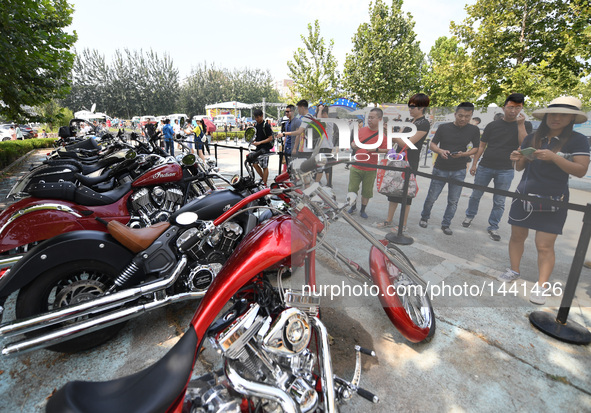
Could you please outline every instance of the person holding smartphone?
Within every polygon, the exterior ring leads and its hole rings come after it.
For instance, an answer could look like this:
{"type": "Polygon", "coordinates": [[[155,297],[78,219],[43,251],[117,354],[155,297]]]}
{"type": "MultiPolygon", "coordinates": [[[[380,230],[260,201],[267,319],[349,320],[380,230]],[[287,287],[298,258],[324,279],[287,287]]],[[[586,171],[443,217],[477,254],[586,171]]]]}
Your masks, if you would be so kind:
{"type": "MultiPolygon", "coordinates": [[[[469,157],[477,152],[480,141],[480,131],[478,127],[469,123],[474,111],[474,105],[469,102],[462,102],[456,108],[454,122],[442,124],[437,130],[430,145],[430,149],[439,155],[433,169],[433,175],[445,178],[449,178],[464,182],[466,173],[466,164],[469,157]],[[467,149],[472,142],[472,149],[467,149]]],[[[449,182],[448,201],[441,225],[441,229],[445,235],[453,235],[450,225],[457,209],[457,205],[462,192],[462,186],[449,182]]],[[[427,228],[433,205],[438,198],[447,182],[433,179],[430,184],[429,190],[421,214],[420,227],[427,228]]]]}
{"type": "MultiPolygon", "coordinates": [[[[589,142],[585,136],[573,130],[574,125],[587,122],[587,114],[581,110],[582,104],[580,100],[574,97],[559,97],[550,102],[547,108],[539,109],[533,112],[533,117],[543,120],[536,132],[527,136],[521,144],[521,149],[532,147],[535,151],[531,161],[518,150],[511,152],[510,159],[514,162],[516,171],[525,170],[515,192],[569,202],[569,175],[581,178],[586,175],[590,161],[589,142]]],[[[560,207],[556,209],[539,205],[534,212],[531,203],[515,199],[512,203],[509,215],[509,223],[511,227],[511,237],[509,243],[510,268],[496,278],[500,281],[511,282],[520,277],[520,264],[525,248],[525,242],[531,229],[535,231],[535,244],[537,252],[538,280],[529,293],[530,302],[540,305],[545,304],[545,297],[550,295],[549,280],[555,264],[555,252],[554,247],[557,236],[561,234],[567,217],[567,209],[560,207]]]]}
{"type": "MultiPolygon", "coordinates": [[[[471,175],[475,176],[474,184],[487,187],[492,179],[495,189],[505,190],[509,189],[514,176],[513,164],[509,158],[512,151],[516,150],[525,138],[532,130],[532,124],[525,121],[525,117],[522,112],[525,98],[522,93],[513,93],[507,97],[503,106],[503,117],[488,124],[485,128],[478,147],[478,151],[474,157],[470,171],[471,175]]],[[[490,238],[495,241],[500,241],[501,237],[498,233],[500,221],[504,212],[505,196],[494,194],[493,199],[493,204],[488,221],[489,225],[487,229],[490,238]]],[[[477,214],[481,198],[484,193],[482,190],[474,189],[470,197],[465,219],[462,223],[463,227],[468,228],[477,214]]]]}

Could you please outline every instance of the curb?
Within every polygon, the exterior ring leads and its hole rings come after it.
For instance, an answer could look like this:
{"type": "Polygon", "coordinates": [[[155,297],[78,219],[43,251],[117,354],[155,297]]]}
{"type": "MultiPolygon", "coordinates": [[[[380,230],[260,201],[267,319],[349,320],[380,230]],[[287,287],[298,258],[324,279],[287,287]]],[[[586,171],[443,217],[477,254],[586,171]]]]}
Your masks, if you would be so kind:
{"type": "Polygon", "coordinates": [[[38,149],[34,149],[30,151],[24,155],[14,161],[6,167],[4,169],[0,170],[0,178],[4,175],[10,173],[12,169],[16,168],[18,166],[22,163],[26,161],[26,159],[34,153],[38,151],[49,149],[50,148],[40,148],[38,149]]]}

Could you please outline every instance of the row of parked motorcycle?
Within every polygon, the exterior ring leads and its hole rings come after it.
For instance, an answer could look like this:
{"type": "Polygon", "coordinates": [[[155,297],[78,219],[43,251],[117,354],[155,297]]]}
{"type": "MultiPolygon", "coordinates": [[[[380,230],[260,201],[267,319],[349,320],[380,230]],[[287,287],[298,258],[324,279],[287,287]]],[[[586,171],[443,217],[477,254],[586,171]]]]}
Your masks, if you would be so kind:
{"type": "MultiPolygon", "coordinates": [[[[223,177],[212,162],[204,163],[188,152],[175,157],[168,156],[156,143],[159,134],[153,129],[144,130],[145,140],[132,133],[76,139],[74,125],[60,130],[59,148],[15,185],[9,196],[18,200],[0,214],[0,306],[16,291],[15,319],[0,325],[3,357],[44,348],[62,352],[75,352],[98,346],[116,335],[125,322],[157,308],[185,300],[199,300],[199,305],[185,334],[163,359],[134,375],[109,382],[69,382],[48,401],[47,412],[240,412],[245,411],[336,412],[339,404],[357,394],[375,403],[378,396],[360,387],[361,354],[375,355],[372,350],[356,346],[356,374],[348,381],[333,373],[328,332],[321,319],[319,297],[313,293],[316,286],[316,252],[320,247],[345,264],[347,277],[377,286],[384,311],[403,336],[414,343],[430,340],[435,332],[435,317],[430,301],[420,288],[405,288],[406,294],[394,294],[403,286],[426,286],[409,259],[395,246],[376,239],[345,211],[355,202],[355,193],[339,204],[331,191],[314,182],[311,175],[319,169],[314,154],[306,161],[297,160],[267,188],[256,180],[251,166],[246,162],[247,176],[223,177]],[[326,241],[327,228],[339,218],[369,242],[369,272],[326,241]],[[197,378],[191,376],[201,346],[208,342],[219,351],[222,369],[197,378]],[[283,288],[283,278],[301,268],[309,291],[283,288]]],[[[255,128],[246,131],[246,140],[254,140],[255,128]]]]}

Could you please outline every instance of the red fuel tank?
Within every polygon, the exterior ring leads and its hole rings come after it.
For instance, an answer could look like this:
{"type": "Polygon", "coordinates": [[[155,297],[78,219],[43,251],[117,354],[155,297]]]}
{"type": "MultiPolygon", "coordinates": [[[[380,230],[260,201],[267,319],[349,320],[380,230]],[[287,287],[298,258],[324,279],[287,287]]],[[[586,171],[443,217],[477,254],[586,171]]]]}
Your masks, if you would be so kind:
{"type": "Polygon", "coordinates": [[[138,178],[132,183],[132,187],[140,187],[179,181],[183,176],[183,172],[181,166],[175,163],[168,164],[162,165],[148,171],[138,178]]]}

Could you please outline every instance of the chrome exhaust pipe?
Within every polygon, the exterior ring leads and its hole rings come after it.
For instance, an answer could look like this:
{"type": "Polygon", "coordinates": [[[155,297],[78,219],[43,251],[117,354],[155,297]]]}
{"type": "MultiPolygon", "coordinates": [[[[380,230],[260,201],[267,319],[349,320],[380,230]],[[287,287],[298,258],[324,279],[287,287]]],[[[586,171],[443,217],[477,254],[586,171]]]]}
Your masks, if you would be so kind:
{"type": "Polygon", "coordinates": [[[225,374],[229,382],[233,389],[242,394],[271,400],[281,405],[284,413],[299,413],[300,411],[292,398],[284,391],[276,387],[260,383],[247,380],[240,376],[237,371],[230,366],[227,359],[224,368],[225,374]]]}
{"type": "Polygon", "coordinates": [[[13,255],[8,258],[0,259],[0,269],[9,268],[15,265],[23,256],[24,255],[13,255]]]}
{"type": "Polygon", "coordinates": [[[325,412],[332,413],[336,413],[336,400],[334,378],[330,351],[329,336],[326,328],[322,322],[316,317],[310,317],[310,320],[318,333],[319,337],[319,353],[318,353],[323,393],[325,406],[325,412]]]}
{"type": "Polygon", "coordinates": [[[177,280],[187,263],[187,258],[184,254],[169,277],[150,283],[141,286],[128,289],[93,300],[81,303],[76,305],[58,309],[20,321],[5,324],[0,327],[0,338],[8,338],[18,334],[23,334],[53,325],[59,323],[70,321],[79,317],[105,311],[134,300],[138,297],[158,291],[169,287],[177,280]]]}
{"type": "Polygon", "coordinates": [[[136,318],[143,314],[156,309],[164,307],[174,302],[179,302],[192,299],[199,299],[203,297],[206,292],[197,292],[193,293],[185,293],[173,296],[146,304],[120,310],[109,313],[96,318],[80,322],[28,339],[23,340],[8,344],[4,346],[1,352],[2,356],[11,356],[18,355],[44,348],[87,334],[91,333],[110,326],[136,318]]]}
{"type": "MultiPolygon", "coordinates": [[[[263,398],[271,400],[280,404],[284,412],[300,412],[299,408],[289,394],[279,388],[261,383],[248,380],[242,377],[236,370],[232,368],[226,359],[224,367],[225,374],[231,386],[238,392],[245,395],[263,398]]],[[[331,359],[329,343],[329,336],[325,326],[317,317],[310,317],[309,319],[317,332],[319,337],[319,352],[318,356],[321,373],[321,381],[324,399],[324,412],[331,413],[336,413],[336,400],[334,378],[331,359]]]]}

